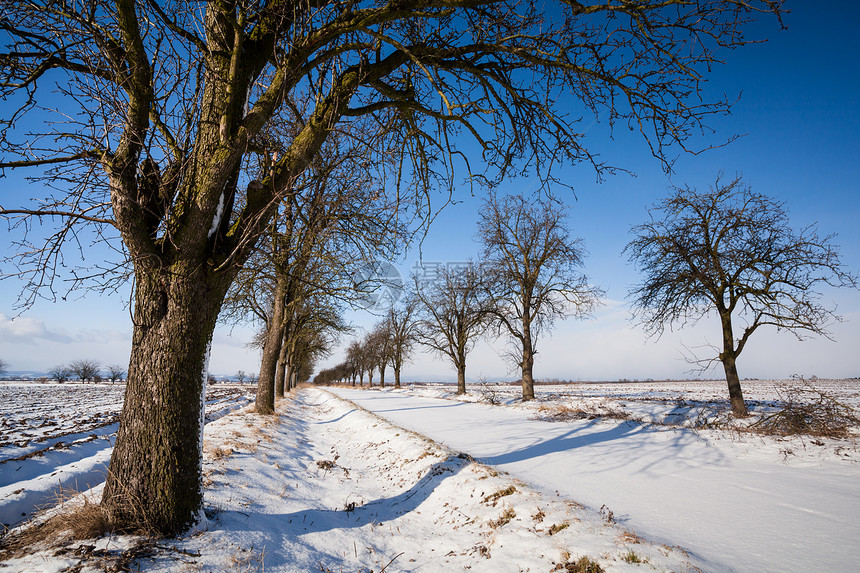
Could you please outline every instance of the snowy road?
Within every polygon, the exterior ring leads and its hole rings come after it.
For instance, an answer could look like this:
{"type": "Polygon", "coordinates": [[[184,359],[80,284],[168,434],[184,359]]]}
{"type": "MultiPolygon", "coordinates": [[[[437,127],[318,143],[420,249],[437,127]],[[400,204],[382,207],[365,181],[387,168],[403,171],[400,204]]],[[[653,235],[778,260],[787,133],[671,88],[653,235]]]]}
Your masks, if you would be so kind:
{"type": "Polygon", "coordinates": [[[856,571],[856,552],[860,547],[860,464],[853,461],[792,455],[784,446],[726,432],[671,429],[620,421],[546,422],[532,419],[530,413],[518,409],[414,396],[405,391],[372,391],[335,388],[331,391],[405,428],[414,431],[510,473],[546,492],[556,492],[596,510],[606,506],[618,522],[653,541],[679,546],[708,564],[711,571],[856,571]]]}

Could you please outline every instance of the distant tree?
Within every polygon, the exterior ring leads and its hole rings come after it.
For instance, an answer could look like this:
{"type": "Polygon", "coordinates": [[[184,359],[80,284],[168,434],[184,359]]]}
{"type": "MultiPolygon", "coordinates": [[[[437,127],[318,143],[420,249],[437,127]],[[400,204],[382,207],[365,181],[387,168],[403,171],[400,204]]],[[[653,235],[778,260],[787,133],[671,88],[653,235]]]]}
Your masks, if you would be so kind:
{"type": "Polygon", "coordinates": [[[99,368],[100,366],[98,362],[93,360],[82,360],[72,361],[69,365],[70,370],[82,381],[93,381],[99,374],[99,368]]]}
{"type": "Polygon", "coordinates": [[[360,385],[363,384],[363,373],[364,371],[362,354],[363,350],[361,343],[357,340],[352,341],[347,348],[347,358],[346,362],[349,369],[349,375],[353,386],[355,386],[357,380],[360,385]]]}
{"type": "Polygon", "coordinates": [[[123,366],[115,364],[107,366],[108,379],[114,384],[124,376],[126,371],[123,366]]]}
{"type": "Polygon", "coordinates": [[[603,291],[589,284],[586,276],[580,272],[585,252],[581,240],[572,238],[566,226],[566,213],[563,206],[551,198],[533,197],[528,199],[521,195],[512,195],[500,200],[492,196],[486,200],[480,213],[478,236],[484,247],[483,256],[496,303],[495,324],[512,337],[516,346],[514,354],[522,373],[522,400],[534,399],[533,368],[537,337],[551,326],[556,319],[572,316],[582,317],[587,315],[597,303],[603,291]]]}
{"type": "Polygon", "coordinates": [[[434,281],[423,285],[416,284],[416,295],[421,305],[419,312],[421,317],[417,334],[418,341],[443,357],[451,360],[457,371],[457,394],[466,394],[465,372],[467,356],[477,340],[486,330],[494,309],[494,304],[480,267],[471,262],[460,268],[440,268],[434,281]]]}
{"type": "Polygon", "coordinates": [[[245,372],[241,370],[239,370],[235,375],[235,377],[238,382],[238,383],[243,384],[247,376],[245,372]]]}
{"type": "Polygon", "coordinates": [[[60,383],[65,382],[70,378],[73,373],[69,367],[65,365],[58,365],[51,368],[48,372],[51,378],[55,380],[60,383]]]}
{"type": "Polygon", "coordinates": [[[375,369],[379,372],[380,378],[380,387],[385,387],[385,371],[392,359],[392,339],[389,321],[385,319],[375,325],[371,332],[368,334],[367,341],[368,348],[371,364],[371,369],[375,369]]]}
{"type": "Polygon", "coordinates": [[[723,364],[733,413],[737,418],[747,415],[736,363],[752,334],[764,325],[792,331],[800,340],[805,332],[826,335],[825,325],[837,316],[821,302],[817,287],[821,285],[857,287],[857,278],[844,270],[831,236],[820,237],[812,225],[795,231],[791,226],[784,204],[751,190],[738,176],[724,184],[719,177],[705,193],[689,187],[673,187],[670,197],[650,208],[650,222],[632,228],[636,238],[625,247],[631,259],[644,275],[643,281],[631,291],[637,315],[650,333],[659,336],[667,325],[693,323],[714,312],[720,320],[722,343],[716,358],[700,361],[706,365],[718,360],[723,364]],[[744,323],[739,337],[735,335],[736,318],[744,323]]]}
{"type": "Polygon", "coordinates": [[[9,365],[7,361],[1,358],[0,359],[0,376],[5,375],[9,368],[9,365]]]}
{"type": "Polygon", "coordinates": [[[406,297],[402,304],[390,308],[387,320],[390,332],[391,348],[391,363],[394,373],[394,388],[401,388],[401,372],[404,364],[410,356],[418,337],[418,323],[416,316],[419,307],[420,301],[415,295],[406,297]]]}

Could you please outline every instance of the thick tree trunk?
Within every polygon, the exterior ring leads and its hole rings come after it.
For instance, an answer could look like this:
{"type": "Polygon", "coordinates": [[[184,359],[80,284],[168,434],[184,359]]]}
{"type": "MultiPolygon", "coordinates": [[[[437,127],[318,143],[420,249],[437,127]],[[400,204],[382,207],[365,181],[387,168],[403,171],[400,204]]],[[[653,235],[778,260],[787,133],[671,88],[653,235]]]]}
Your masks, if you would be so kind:
{"type": "Polygon", "coordinates": [[[385,365],[381,366],[379,370],[380,376],[380,387],[384,389],[385,383],[385,365]]]}
{"type": "Polygon", "coordinates": [[[398,389],[401,388],[401,379],[400,375],[402,370],[398,367],[394,367],[394,377],[395,381],[394,384],[394,388],[398,389]]]}
{"type": "Polygon", "coordinates": [[[168,271],[157,277],[136,276],[136,284],[132,349],[121,419],[101,504],[119,527],[147,528],[165,535],[178,533],[196,521],[202,508],[201,453],[208,352],[219,308],[226,290],[225,279],[207,277],[203,271],[184,275],[168,271]]]}
{"type": "Polygon", "coordinates": [[[284,326],[285,304],[284,295],[286,288],[286,282],[282,277],[278,276],[274,300],[273,312],[268,324],[268,328],[263,350],[256,396],[255,409],[259,414],[274,414],[275,385],[275,377],[278,359],[284,336],[284,326]]]}

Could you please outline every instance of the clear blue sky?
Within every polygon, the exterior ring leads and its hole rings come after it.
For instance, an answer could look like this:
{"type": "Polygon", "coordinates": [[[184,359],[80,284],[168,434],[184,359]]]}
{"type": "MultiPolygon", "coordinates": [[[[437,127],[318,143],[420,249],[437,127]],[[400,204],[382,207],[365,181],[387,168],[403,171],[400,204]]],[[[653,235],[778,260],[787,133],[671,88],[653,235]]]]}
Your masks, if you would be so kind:
{"type": "MultiPolygon", "coordinates": [[[[745,135],[726,147],[679,157],[672,176],[666,176],[643,142],[620,125],[611,140],[604,124],[592,125],[587,134],[606,161],[634,172],[636,176],[615,175],[598,184],[589,166],[573,166],[561,172],[576,189],[576,199],[569,195],[571,229],[587,246],[586,274],[607,292],[606,304],[588,321],[563,321],[539,343],[535,377],[601,379],[683,377],[688,368],[681,351],[719,340],[714,324],[704,321],[696,327],[664,335],[659,341],[648,340],[630,320],[625,295],[638,276],[621,254],[631,225],[644,221],[647,206],[664,197],[670,184],[707,187],[721,169],[729,176],[739,172],[754,189],[785,201],[797,226],[817,222],[821,233],[837,233],[844,263],[855,273],[860,272],[860,64],[860,43],[855,28],[860,18],[860,5],[845,1],[823,7],[812,2],[790,2],[785,21],[790,29],[779,31],[773,21],[759,24],[757,29],[771,41],[727,54],[727,64],[716,69],[707,88],[713,93],[742,96],[731,116],[710,121],[718,133],[700,142],[705,145],[722,141],[734,134],[745,135]]],[[[104,363],[127,363],[130,340],[130,315],[121,298],[90,295],[81,300],[38,304],[19,317],[13,305],[20,284],[0,280],[0,355],[16,370],[44,370],[54,364],[82,357],[97,359],[104,363]]],[[[836,302],[845,321],[830,328],[836,340],[818,339],[797,343],[791,334],[770,332],[755,337],[739,360],[741,377],[785,377],[795,374],[842,377],[860,374],[860,291],[826,291],[827,299],[836,302]]],[[[441,213],[423,244],[424,261],[458,261],[478,255],[473,241],[479,199],[465,196],[461,203],[441,213]]],[[[245,349],[250,330],[219,328],[214,339],[211,369],[216,375],[259,370],[258,352],[245,349]]],[[[504,343],[483,343],[471,355],[467,375],[471,379],[505,377],[510,369],[498,357],[504,343]]],[[[437,359],[421,355],[405,370],[406,379],[454,379],[453,369],[437,359]]],[[[16,177],[0,181],[4,207],[31,193],[16,177]]],[[[507,183],[503,189],[513,192],[535,188],[532,180],[520,179],[507,183]]],[[[406,275],[419,255],[413,251],[396,263],[406,275]]],[[[359,313],[349,315],[361,326],[374,320],[359,313]]],[[[333,364],[343,357],[336,353],[325,364],[333,364]]]]}

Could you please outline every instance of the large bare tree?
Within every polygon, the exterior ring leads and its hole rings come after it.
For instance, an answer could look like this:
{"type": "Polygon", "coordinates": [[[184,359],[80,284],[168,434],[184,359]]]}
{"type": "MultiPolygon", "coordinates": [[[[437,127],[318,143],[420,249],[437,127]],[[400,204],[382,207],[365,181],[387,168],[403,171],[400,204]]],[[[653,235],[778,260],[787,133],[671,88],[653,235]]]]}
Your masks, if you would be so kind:
{"type": "Polygon", "coordinates": [[[596,304],[603,291],[589,284],[586,277],[580,270],[583,264],[584,249],[581,240],[572,238],[566,226],[565,208],[551,197],[527,197],[512,194],[500,200],[492,196],[487,198],[480,213],[478,236],[484,247],[484,261],[496,302],[495,318],[498,328],[512,337],[516,348],[513,353],[522,374],[522,400],[534,399],[533,369],[537,337],[557,319],[569,316],[586,316],[596,304]]]}
{"type": "MultiPolygon", "coordinates": [[[[392,191],[423,205],[422,189],[453,189],[455,170],[492,185],[516,169],[535,170],[548,182],[552,165],[589,161],[600,171],[607,169],[584,144],[575,123],[587,113],[642,131],[659,160],[700,130],[709,115],[727,111],[727,101],[702,101],[701,85],[720,50],[745,44],[744,26],[761,11],[778,11],[779,0],[652,0],[637,2],[560,2],[557,10],[511,0],[288,2],[281,0],[230,0],[203,2],[180,0],[7,0],[0,8],[0,95],[8,108],[0,121],[0,169],[31,168],[45,193],[32,204],[0,206],[0,213],[23,231],[37,219],[56,226],[46,239],[24,233],[11,251],[17,265],[3,274],[25,280],[27,293],[52,293],[54,273],[62,270],[64,244],[105,239],[119,255],[113,262],[120,280],[133,276],[134,328],[124,409],[101,504],[117,525],[145,522],[151,530],[170,534],[187,526],[202,512],[201,441],[208,347],[224,295],[284,196],[333,132],[351,132],[375,152],[367,169],[391,184],[392,191]],[[274,117],[291,118],[296,128],[276,158],[263,133],[274,117]],[[482,149],[480,163],[471,164],[457,141],[464,133],[482,149]],[[352,131],[341,128],[362,121],[373,128],[352,131]]],[[[99,267],[71,278],[110,284],[99,267]]]]}
{"type": "Polygon", "coordinates": [[[636,236],[625,248],[643,274],[643,281],[630,292],[638,315],[650,334],[659,336],[667,325],[693,323],[714,312],[720,320],[722,344],[715,359],[704,361],[706,365],[718,359],[724,369],[733,413],[737,417],[747,416],[736,362],[752,334],[765,325],[791,331],[800,339],[804,333],[826,334],[826,324],[837,317],[823,304],[817,290],[820,285],[857,287],[857,279],[842,267],[832,235],[821,237],[812,226],[798,229],[791,227],[785,205],[753,190],[738,177],[723,182],[719,177],[708,191],[700,192],[690,187],[674,187],[669,197],[651,208],[650,221],[631,229],[636,236]],[[736,336],[738,321],[743,329],[736,336]]]}

